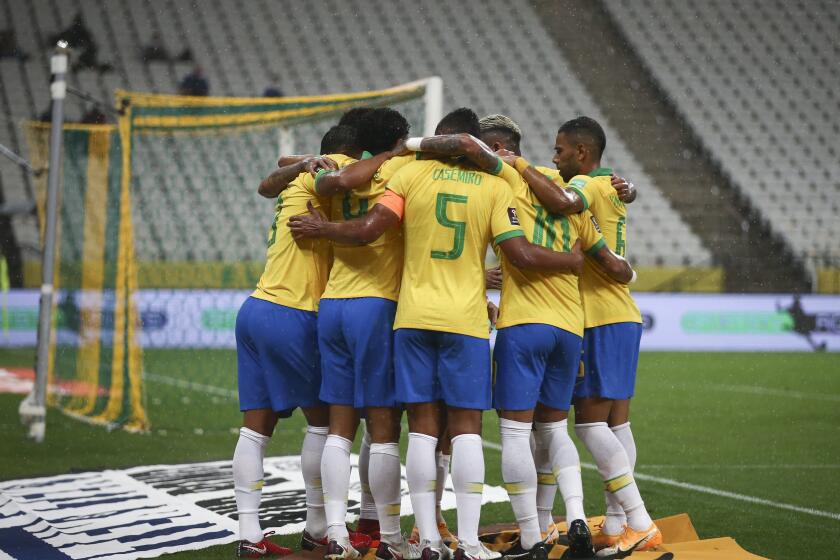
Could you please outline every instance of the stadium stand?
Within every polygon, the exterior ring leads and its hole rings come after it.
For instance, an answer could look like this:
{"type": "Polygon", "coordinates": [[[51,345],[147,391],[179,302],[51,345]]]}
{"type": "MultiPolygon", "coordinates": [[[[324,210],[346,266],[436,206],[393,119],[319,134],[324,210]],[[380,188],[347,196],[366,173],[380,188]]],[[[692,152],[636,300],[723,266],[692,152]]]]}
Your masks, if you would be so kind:
{"type": "Polygon", "coordinates": [[[615,0],[604,3],[650,71],[717,162],[755,208],[759,210],[773,232],[782,236],[805,261],[818,264],[825,259],[840,259],[835,241],[840,231],[840,161],[837,144],[840,128],[835,116],[840,108],[840,74],[825,70],[832,67],[840,55],[837,41],[822,39],[840,34],[840,20],[835,2],[821,1],[794,2],[751,0],[735,3],[718,0],[694,3],[665,0],[615,0]],[[739,32],[743,29],[763,30],[747,34],[739,32]]]}
{"type": "MultiPolygon", "coordinates": [[[[95,0],[13,2],[2,0],[2,7],[24,39],[23,49],[32,54],[28,61],[1,60],[3,108],[12,117],[0,126],[0,141],[19,151],[25,147],[20,121],[43,112],[48,106],[47,36],[65,27],[80,12],[99,43],[99,60],[113,66],[113,72],[81,71],[70,75],[70,84],[103,99],[112,99],[114,88],[174,93],[181,78],[197,64],[207,75],[212,95],[259,96],[273,73],[281,77],[279,84],[288,95],[372,89],[439,73],[444,80],[445,108],[468,104],[480,113],[505,111],[520,123],[525,133],[523,152],[535,162],[549,163],[555,128],[566,119],[585,113],[603,122],[609,139],[605,162],[641,186],[631,229],[630,258],[639,265],[711,266],[712,253],[674,209],[604,115],[548,34],[511,32],[543,25],[532,7],[511,11],[501,0],[488,1],[470,15],[483,32],[467,40],[451,35],[449,22],[458,16],[456,6],[443,3],[432,9],[412,2],[375,0],[361,4],[328,0],[317,10],[306,10],[306,1],[287,2],[210,0],[199,5],[161,0],[112,4],[95,0]],[[141,50],[152,41],[159,41],[170,59],[143,62],[141,50]],[[190,51],[194,60],[181,60],[177,54],[190,51]],[[438,64],[445,59],[459,64],[438,64]],[[501,48],[497,37],[506,37],[501,48]]],[[[272,167],[276,145],[230,147],[243,156],[223,162],[209,160],[202,146],[208,138],[187,149],[174,143],[164,152],[152,146],[136,181],[138,257],[141,261],[219,260],[224,261],[262,259],[262,239],[272,208],[251,194],[260,177],[272,167]],[[205,223],[217,223],[210,234],[215,243],[198,250],[186,242],[205,223]],[[209,182],[201,179],[210,175],[220,179],[209,182]]],[[[1,177],[6,199],[33,200],[31,191],[17,170],[4,164],[1,177]]],[[[22,247],[36,247],[36,226],[33,218],[16,218],[15,231],[22,247]]],[[[79,119],[84,107],[71,105],[68,119],[79,119]]]]}

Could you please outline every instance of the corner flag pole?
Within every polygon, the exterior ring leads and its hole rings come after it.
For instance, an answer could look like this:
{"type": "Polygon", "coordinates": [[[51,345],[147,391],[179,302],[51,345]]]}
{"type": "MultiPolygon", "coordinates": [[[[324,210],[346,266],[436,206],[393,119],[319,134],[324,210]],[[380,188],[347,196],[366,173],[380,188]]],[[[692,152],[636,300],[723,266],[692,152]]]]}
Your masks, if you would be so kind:
{"type": "Polygon", "coordinates": [[[49,163],[46,202],[46,218],[42,267],[42,280],[40,300],[35,384],[32,393],[21,406],[21,417],[29,421],[29,438],[42,443],[45,433],[46,404],[53,295],[54,267],[57,221],[58,191],[63,134],[64,100],[66,93],[66,83],[65,79],[68,63],[68,43],[60,40],[51,59],[51,72],[54,77],[51,86],[52,111],[51,122],[49,163]]]}

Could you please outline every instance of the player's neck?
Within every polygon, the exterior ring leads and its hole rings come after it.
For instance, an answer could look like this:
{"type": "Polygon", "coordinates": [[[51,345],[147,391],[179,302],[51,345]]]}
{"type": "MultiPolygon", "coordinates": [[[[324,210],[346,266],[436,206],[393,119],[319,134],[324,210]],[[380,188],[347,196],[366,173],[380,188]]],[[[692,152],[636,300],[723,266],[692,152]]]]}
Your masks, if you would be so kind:
{"type": "Polygon", "coordinates": [[[600,161],[593,161],[589,162],[586,162],[581,165],[579,171],[578,175],[587,175],[591,174],[595,170],[600,168],[600,161]]]}

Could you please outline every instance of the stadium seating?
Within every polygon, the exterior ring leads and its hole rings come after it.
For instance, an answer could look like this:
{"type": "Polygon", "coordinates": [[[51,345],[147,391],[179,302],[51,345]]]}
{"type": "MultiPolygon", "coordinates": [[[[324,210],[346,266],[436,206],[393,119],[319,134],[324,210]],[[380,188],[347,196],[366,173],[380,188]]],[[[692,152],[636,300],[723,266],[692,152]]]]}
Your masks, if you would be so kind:
{"type": "Polygon", "coordinates": [[[830,254],[839,257],[836,240],[840,232],[840,160],[837,141],[840,136],[840,74],[834,70],[840,53],[837,41],[829,39],[840,35],[840,13],[835,2],[764,0],[684,2],[677,0],[615,0],[604,3],[669,96],[718,162],[770,223],[773,230],[783,234],[796,251],[807,257],[830,254]]]}
{"type": "MultiPolygon", "coordinates": [[[[481,114],[504,111],[520,123],[524,132],[523,153],[533,161],[550,165],[555,128],[564,120],[586,113],[603,123],[609,139],[605,162],[639,185],[640,197],[633,207],[628,257],[642,265],[705,265],[712,256],[671,207],[600,113],[596,101],[583,89],[530,6],[512,11],[502,0],[483,2],[480,10],[472,10],[466,27],[451,24],[463,16],[461,8],[449,3],[419,4],[408,0],[352,2],[329,0],[313,11],[304,0],[286,2],[211,0],[198,4],[160,0],[108,4],[99,0],[34,0],[30,3],[8,3],[13,23],[26,40],[22,46],[31,56],[27,62],[0,60],[4,99],[13,101],[12,115],[18,120],[31,117],[48,106],[46,37],[65,27],[79,11],[99,42],[99,60],[112,64],[114,72],[81,71],[70,76],[70,83],[103,99],[111,99],[114,88],[175,93],[179,80],[197,63],[209,79],[211,95],[259,96],[275,74],[284,93],[297,95],[379,88],[437,74],[444,79],[445,107],[471,106],[481,114]],[[196,62],[142,61],[141,48],[158,40],[172,57],[189,48],[196,62]]],[[[264,253],[263,239],[272,211],[271,204],[253,195],[260,178],[274,166],[276,141],[256,143],[250,137],[226,139],[236,157],[224,162],[207,156],[207,145],[222,140],[205,138],[188,146],[174,140],[163,150],[160,143],[140,141],[144,151],[137,163],[135,206],[138,257],[142,260],[259,260],[264,253]],[[209,244],[190,243],[200,235],[209,236],[209,244]]],[[[3,189],[9,199],[30,197],[17,175],[3,166],[3,189]]],[[[21,149],[25,144],[18,128],[0,125],[0,141],[21,149]]],[[[34,219],[15,226],[34,238],[34,219]]],[[[71,102],[70,118],[79,118],[81,110],[71,102]]]]}

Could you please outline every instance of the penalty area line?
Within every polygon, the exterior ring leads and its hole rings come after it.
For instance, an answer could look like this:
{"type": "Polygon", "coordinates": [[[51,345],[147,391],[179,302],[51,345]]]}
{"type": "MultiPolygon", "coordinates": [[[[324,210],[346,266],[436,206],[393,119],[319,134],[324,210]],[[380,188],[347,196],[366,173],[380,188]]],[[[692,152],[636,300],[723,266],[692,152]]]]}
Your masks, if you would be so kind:
{"type": "MultiPolygon", "coordinates": [[[[840,513],[831,512],[783,503],[747,495],[680,481],[668,478],[653,476],[636,472],[632,474],[634,478],[644,481],[701,493],[779,509],[840,521],[840,513]]],[[[484,447],[501,451],[501,445],[495,442],[483,441],[484,447]]],[[[594,464],[581,462],[581,467],[590,470],[598,470],[594,464]]]]}

